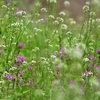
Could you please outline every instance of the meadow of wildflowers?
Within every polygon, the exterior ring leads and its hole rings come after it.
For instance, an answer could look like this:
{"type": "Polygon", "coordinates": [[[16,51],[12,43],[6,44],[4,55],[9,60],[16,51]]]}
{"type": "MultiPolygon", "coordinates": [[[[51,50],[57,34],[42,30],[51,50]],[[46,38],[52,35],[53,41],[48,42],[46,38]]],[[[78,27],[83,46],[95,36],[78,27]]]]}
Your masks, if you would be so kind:
{"type": "MultiPolygon", "coordinates": [[[[80,18],[77,22],[72,18],[70,18],[66,10],[60,12],[56,12],[57,0],[47,0],[48,7],[46,8],[41,6],[40,0],[38,0],[34,6],[34,8],[30,13],[23,11],[25,10],[20,10],[16,11],[19,3],[16,0],[7,4],[0,1],[0,100],[100,100],[100,34],[100,20],[97,16],[96,12],[97,6],[91,3],[87,2],[86,3],[83,8],[83,14],[84,12],[83,18],[80,18]]],[[[64,4],[66,8],[71,5],[69,2],[65,0],[64,4]]]]}

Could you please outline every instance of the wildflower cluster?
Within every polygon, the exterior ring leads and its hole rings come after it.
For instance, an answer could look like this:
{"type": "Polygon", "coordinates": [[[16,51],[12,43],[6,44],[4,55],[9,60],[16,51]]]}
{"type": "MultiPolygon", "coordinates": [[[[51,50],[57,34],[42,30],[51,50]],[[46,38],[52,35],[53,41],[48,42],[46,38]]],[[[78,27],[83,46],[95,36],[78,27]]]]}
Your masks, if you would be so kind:
{"type": "Polygon", "coordinates": [[[41,0],[37,0],[39,1],[34,2],[34,9],[32,8],[29,13],[24,11],[26,10],[21,10],[17,2],[13,1],[1,7],[0,22],[0,39],[1,37],[0,44],[0,99],[9,100],[50,100],[91,100],[99,100],[100,96],[99,89],[100,91],[100,38],[99,34],[100,30],[100,19],[96,18],[96,14],[90,8],[90,4],[88,1],[83,8],[84,16],[84,21],[80,19],[83,23],[79,23],[72,18],[69,17],[68,13],[65,9],[71,5],[69,1],[65,0],[63,3],[65,7],[64,11],[56,12],[57,9],[55,9],[58,2],[57,0],[46,0],[48,7],[43,7],[42,9],[42,4],[41,0]]]}

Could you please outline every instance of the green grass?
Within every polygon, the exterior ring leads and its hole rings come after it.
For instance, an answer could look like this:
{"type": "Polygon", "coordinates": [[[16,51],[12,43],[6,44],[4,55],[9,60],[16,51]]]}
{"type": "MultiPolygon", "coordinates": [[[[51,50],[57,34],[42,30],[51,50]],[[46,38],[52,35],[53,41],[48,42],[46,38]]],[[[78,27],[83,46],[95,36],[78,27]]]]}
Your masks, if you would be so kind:
{"type": "MultiPolygon", "coordinates": [[[[22,11],[16,12],[16,9],[18,6],[17,2],[7,3],[9,4],[4,5],[3,2],[1,3],[0,18],[0,100],[99,100],[100,98],[100,38],[99,34],[100,30],[100,19],[98,18],[93,10],[89,8],[90,6],[88,2],[83,8],[84,16],[82,20],[78,23],[68,16],[68,11],[59,13],[61,14],[55,12],[56,6],[55,2],[50,3],[48,0],[49,8],[42,8],[38,5],[34,6],[34,10],[29,13],[22,11]]],[[[93,6],[95,9],[94,5],[93,6]]]]}

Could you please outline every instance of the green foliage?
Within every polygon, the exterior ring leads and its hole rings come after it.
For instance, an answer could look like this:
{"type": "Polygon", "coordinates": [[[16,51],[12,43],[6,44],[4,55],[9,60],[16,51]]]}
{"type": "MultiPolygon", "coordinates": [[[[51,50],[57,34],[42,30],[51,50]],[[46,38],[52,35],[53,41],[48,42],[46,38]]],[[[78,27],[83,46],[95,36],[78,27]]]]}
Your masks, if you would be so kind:
{"type": "MultiPolygon", "coordinates": [[[[36,9],[31,12],[32,14],[26,12],[22,10],[16,11],[17,7],[18,7],[18,3],[14,1],[7,4],[6,5],[2,4],[0,16],[0,100],[99,100],[100,98],[100,73],[100,38],[99,34],[100,30],[100,19],[96,18],[97,17],[94,11],[90,7],[89,1],[83,8],[84,16],[80,24],[73,20],[75,19],[68,17],[67,12],[60,12],[59,14],[55,13],[55,9],[57,1],[49,0],[48,1],[49,8],[45,8],[41,8],[41,4],[38,0],[38,4],[33,8],[36,9]],[[50,9],[51,5],[53,9],[50,9]]],[[[64,2],[68,5],[70,5],[68,1],[64,2]]]]}

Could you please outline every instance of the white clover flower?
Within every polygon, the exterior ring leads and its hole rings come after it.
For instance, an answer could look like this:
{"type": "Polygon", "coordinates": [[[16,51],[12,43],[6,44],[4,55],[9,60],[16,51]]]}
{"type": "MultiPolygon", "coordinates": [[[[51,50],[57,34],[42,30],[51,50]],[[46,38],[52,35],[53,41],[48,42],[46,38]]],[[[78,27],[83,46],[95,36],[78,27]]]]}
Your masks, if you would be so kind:
{"type": "Polygon", "coordinates": [[[100,19],[98,18],[95,20],[99,23],[100,23],[100,19]]]}
{"type": "Polygon", "coordinates": [[[5,9],[8,7],[5,5],[3,5],[2,8],[5,9]]]}
{"type": "Polygon", "coordinates": [[[39,47],[34,47],[36,48],[32,49],[32,52],[40,51],[39,47]]]}
{"type": "Polygon", "coordinates": [[[67,14],[64,12],[60,12],[59,15],[65,16],[67,14]]]}
{"type": "Polygon", "coordinates": [[[29,64],[25,61],[23,61],[23,64],[25,65],[29,64]]]}
{"type": "Polygon", "coordinates": [[[89,22],[88,20],[89,24],[94,24],[95,22],[96,21],[92,18],[89,18],[89,22]]]}
{"type": "MultiPolygon", "coordinates": [[[[69,31],[65,34],[69,34],[71,35],[74,34],[70,31],[69,31]]],[[[70,39],[69,36],[68,39],[70,39]]]]}
{"type": "Polygon", "coordinates": [[[17,23],[13,23],[10,25],[15,27],[16,25],[18,27],[19,26],[23,26],[23,23],[15,22],[17,23]]]}
{"type": "Polygon", "coordinates": [[[43,64],[45,64],[49,65],[50,64],[46,61],[42,61],[43,64]]]}
{"type": "Polygon", "coordinates": [[[57,0],[47,0],[47,2],[52,3],[57,3],[57,0]]]}
{"type": "Polygon", "coordinates": [[[88,58],[84,58],[83,61],[84,62],[88,62],[90,60],[88,58]]]}
{"type": "Polygon", "coordinates": [[[94,73],[90,71],[89,70],[88,74],[91,75],[94,73]]]}
{"type": "Polygon", "coordinates": [[[69,19],[71,25],[75,25],[76,23],[76,21],[72,18],[69,19]]]}
{"type": "Polygon", "coordinates": [[[70,6],[70,2],[69,1],[65,1],[64,4],[65,8],[66,7],[70,6]]]}
{"type": "Polygon", "coordinates": [[[65,24],[61,24],[61,29],[63,30],[67,30],[68,26],[65,24]]]}
{"type": "Polygon", "coordinates": [[[53,30],[53,33],[58,33],[58,30],[53,30]]]}
{"type": "Polygon", "coordinates": [[[45,42],[45,43],[49,43],[50,45],[50,39],[46,39],[45,42]]]}
{"type": "Polygon", "coordinates": [[[43,22],[45,22],[45,19],[38,19],[40,20],[36,21],[36,23],[43,22]]]}
{"type": "Polygon", "coordinates": [[[64,21],[64,19],[60,17],[57,17],[57,19],[58,21],[63,23],[64,21]]]}
{"type": "Polygon", "coordinates": [[[17,69],[16,67],[9,68],[11,69],[9,70],[13,71],[17,69]]]}
{"type": "Polygon", "coordinates": [[[55,55],[51,55],[51,58],[55,59],[57,57],[55,55]]]}
{"type": "Polygon", "coordinates": [[[46,62],[46,58],[44,57],[39,58],[42,60],[45,60],[46,62]]]}
{"type": "Polygon", "coordinates": [[[39,47],[35,47],[36,52],[37,51],[40,51],[39,47]]]}
{"type": "Polygon", "coordinates": [[[47,9],[45,8],[41,8],[41,12],[47,12],[47,9]]]}
{"type": "Polygon", "coordinates": [[[86,4],[83,8],[84,13],[85,12],[88,12],[89,10],[89,6],[87,5],[86,4]]]}
{"type": "Polygon", "coordinates": [[[56,18],[52,15],[49,15],[49,18],[54,19],[56,18]]]}
{"type": "Polygon", "coordinates": [[[55,25],[58,25],[59,23],[60,22],[56,20],[52,23],[55,25]]]}
{"type": "Polygon", "coordinates": [[[96,16],[96,13],[92,11],[90,12],[90,16],[94,16],[92,17],[96,16]]]}
{"type": "Polygon", "coordinates": [[[20,11],[16,12],[16,15],[20,15],[21,16],[26,15],[26,12],[24,11],[20,11]]]}
{"type": "Polygon", "coordinates": [[[54,46],[49,44],[49,45],[47,46],[52,47],[54,46]]]}
{"type": "Polygon", "coordinates": [[[75,25],[76,24],[76,20],[75,22],[74,20],[70,22],[71,25],[75,25]]]}
{"type": "Polygon", "coordinates": [[[34,64],[37,62],[34,60],[32,60],[31,63],[34,64]]]}

